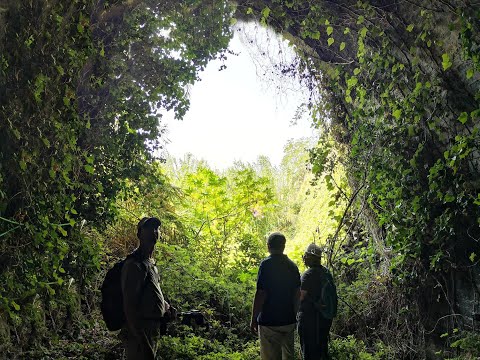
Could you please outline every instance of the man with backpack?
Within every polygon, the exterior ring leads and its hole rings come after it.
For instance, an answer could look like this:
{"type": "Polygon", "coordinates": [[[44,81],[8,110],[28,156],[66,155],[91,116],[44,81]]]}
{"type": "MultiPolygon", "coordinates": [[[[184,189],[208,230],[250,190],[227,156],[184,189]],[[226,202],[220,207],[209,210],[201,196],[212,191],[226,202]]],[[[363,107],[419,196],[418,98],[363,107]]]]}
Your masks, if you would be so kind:
{"type": "Polygon", "coordinates": [[[122,332],[126,348],[127,360],[155,360],[156,346],[156,341],[160,333],[160,329],[166,315],[172,314],[174,311],[165,300],[160,287],[158,270],[154,262],[154,248],[158,238],[158,229],[161,224],[159,219],[154,217],[145,217],[138,222],[137,235],[140,241],[139,247],[125,260],[121,273],[121,286],[123,298],[123,306],[125,317],[125,322],[122,332]]]}
{"type": "Polygon", "coordinates": [[[300,291],[300,274],[297,266],[283,253],[286,241],[284,234],[276,232],[268,236],[267,245],[270,256],[262,261],[258,272],[257,287],[254,299],[250,327],[253,332],[258,334],[260,341],[261,360],[294,360],[294,334],[300,291]]]}
{"type": "Polygon", "coordinates": [[[303,256],[303,261],[308,268],[302,275],[301,279],[300,306],[298,314],[298,330],[303,360],[324,360],[329,359],[328,350],[328,343],[329,333],[333,319],[336,315],[337,311],[337,297],[336,288],[331,274],[327,268],[321,265],[321,256],[322,252],[320,247],[312,243],[307,248],[303,256]]]}

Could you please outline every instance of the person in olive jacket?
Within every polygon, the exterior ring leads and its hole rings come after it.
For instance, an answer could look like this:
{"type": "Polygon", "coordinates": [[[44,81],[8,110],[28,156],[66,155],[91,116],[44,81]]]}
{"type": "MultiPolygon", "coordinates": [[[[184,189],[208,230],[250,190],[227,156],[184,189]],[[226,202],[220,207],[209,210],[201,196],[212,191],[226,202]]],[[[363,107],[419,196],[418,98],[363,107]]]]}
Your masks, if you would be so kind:
{"type": "Polygon", "coordinates": [[[144,217],[137,225],[137,235],[140,241],[139,247],[127,259],[122,270],[121,281],[123,297],[123,303],[126,322],[122,332],[126,349],[127,360],[151,360],[155,359],[157,337],[160,335],[160,329],[164,315],[170,315],[174,310],[165,300],[160,286],[158,270],[154,262],[154,250],[158,237],[158,229],[161,224],[159,219],[154,217],[144,217]]]}
{"type": "Polygon", "coordinates": [[[312,243],[307,248],[303,256],[303,260],[308,269],[301,275],[300,304],[299,311],[297,316],[298,322],[298,330],[302,355],[303,360],[320,360],[329,359],[328,348],[328,343],[329,333],[333,319],[336,315],[337,307],[337,299],[336,288],[334,284],[332,276],[327,268],[321,265],[321,257],[322,251],[320,247],[312,243]]]}

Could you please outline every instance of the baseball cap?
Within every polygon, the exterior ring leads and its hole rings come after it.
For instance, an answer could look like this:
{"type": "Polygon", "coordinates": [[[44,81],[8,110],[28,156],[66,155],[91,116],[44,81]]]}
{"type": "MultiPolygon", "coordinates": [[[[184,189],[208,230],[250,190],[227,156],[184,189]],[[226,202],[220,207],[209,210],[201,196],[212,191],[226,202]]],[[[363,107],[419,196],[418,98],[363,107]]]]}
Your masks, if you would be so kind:
{"type": "Polygon", "coordinates": [[[312,243],[308,245],[305,251],[305,254],[309,254],[317,257],[321,257],[322,252],[322,248],[319,246],[313,243],[312,243]]]}
{"type": "Polygon", "coordinates": [[[159,227],[161,224],[161,222],[158,218],[154,217],[145,217],[141,219],[138,224],[137,227],[138,230],[148,225],[148,226],[159,227]]]}

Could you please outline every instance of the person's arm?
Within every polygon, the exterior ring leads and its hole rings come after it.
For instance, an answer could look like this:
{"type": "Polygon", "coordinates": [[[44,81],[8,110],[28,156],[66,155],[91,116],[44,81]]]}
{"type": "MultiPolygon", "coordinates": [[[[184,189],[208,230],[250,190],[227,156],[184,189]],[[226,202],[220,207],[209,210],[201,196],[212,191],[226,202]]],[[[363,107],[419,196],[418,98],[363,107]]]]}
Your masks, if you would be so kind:
{"type": "Polygon", "coordinates": [[[262,309],[264,303],[266,299],[266,291],[261,289],[257,289],[254,298],[253,302],[252,311],[252,315],[250,324],[250,328],[252,332],[257,333],[258,331],[258,317],[262,309]]]}
{"type": "Polygon", "coordinates": [[[133,336],[140,337],[139,328],[140,330],[140,324],[139,303],[142,291],[145,283],[146,273],[141,264],[131,261],[125,263],[123,271],[122,287],[123,297],[123,304],[126,321],[129,331],[131,331],[133,336]]]}
{"type": "Polygon", "coordinates": [[[305,290],[300,290],[300,299],[299,297],[300,302],[303,302],[306,298],[308,294],[309,293],[305,290]]]}
{"type": "Polygon", "coordinates": [[[299,287],[295,289],[294,294],[293,305],[294,303],[294,313],[296,314],[298,312],[300,304],[301,298],[301,292],[300,287],[299,287]]]}
{"type": "Polygon", "coordinates": [[[296,314],[299,310],[301,299],[301,277],[299,272],[298,267],[295,266],[295,286],[293,302],[294,306],[294,313],[296,314]]]}
{"type": "Polygon", "coordinates": [[[312,281],[311,272],[310,270],[306,270],[301,277],[301,281],[299,299],[299,304],[303,302],[307,299],[308,294],[308,290],[310,289],[312,285],[312,281]]]}

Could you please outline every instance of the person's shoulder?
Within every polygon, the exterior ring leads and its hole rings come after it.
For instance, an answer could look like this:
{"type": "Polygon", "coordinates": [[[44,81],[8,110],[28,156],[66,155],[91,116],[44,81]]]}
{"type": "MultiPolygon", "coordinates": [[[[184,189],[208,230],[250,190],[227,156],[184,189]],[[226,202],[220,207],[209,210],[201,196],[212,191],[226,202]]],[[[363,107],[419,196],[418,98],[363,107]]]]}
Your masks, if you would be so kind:
{"type": "Polygon", "coordinates": [[[314,273],[318,271],[318,268],[316,267],[308,267],[304,272],[304,274],[309,274],[314,273]]]}
{"type": "Polygon", "coordinates": [[[331,275],[331,274],[330,270],[326,267],[322,265],[320,265],[319,270],[322,273],[326,275],[332,276],[331,275]]]}
{"type": "Polygon", "coordinates": [[[134,251],[125,258],[123,267],[124,271],[134,271],[145,272],[147,269],[147,265],[146,267],[145,261],[143,261],[139,258],[138,254],[134,251]]]}
{"type": "Polygon", "coordinates": [[[293,268],[297,269],[298,271],[298,267],[297,264],[286,255],[285,256],[284,258],[285,260],[288,264],[290,266],[293,268]]]}
{"type": "Polygon", "coordinates": [[[313,267],[309,267],[311,268],[308,268],[303,272],[302,277],[306,277],[310,276],[316,272],[315,268],[313,267]]]}
{"type": "Polygon", "coordinates": [[[264,265],[262,266],[264,266],[272,262],[272,256],[269,256],[265,258],[260,262],[260,266],[264,265]]]}

